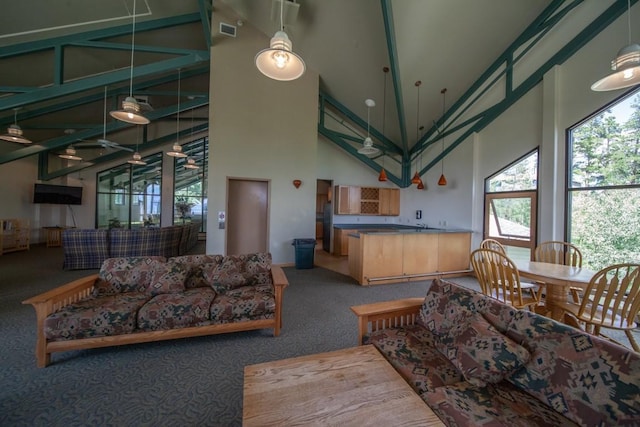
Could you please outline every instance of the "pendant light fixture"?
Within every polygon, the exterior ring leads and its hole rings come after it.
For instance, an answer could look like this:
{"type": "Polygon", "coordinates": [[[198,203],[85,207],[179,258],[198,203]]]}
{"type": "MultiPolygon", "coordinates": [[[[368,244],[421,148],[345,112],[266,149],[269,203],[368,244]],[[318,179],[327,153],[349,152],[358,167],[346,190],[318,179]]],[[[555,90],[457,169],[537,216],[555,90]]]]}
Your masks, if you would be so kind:
{"type": "MultiPolygon", "coordinates": [[[[417,88],[417,97],[416,120],[416,144],[419,140],[419,108],[420,104],[419,99],[419,89],[421,85],[421,81],[419,80],[414,83],[417,88]]],[[[413,184],[420,185],[422,182],[421,178],[418,172],[418,167],[417,156],[416,159],[416,170],[412,178],[411,183],[413,184]]]]}
{"type": "Polygon", "coordinates": [[[79,156],[77,156],[77,153],[73,145],[70,145],[66,148],[64,153],[59,155],[60,158],[64,159],[77,161],[81,161],[83,159],[79,156]]]}
{"type": "Polygon", "coordinates": [[[118,120],[133,124],[142,125],[147,124],[151,121],[140,112],[141,108],[137,100],[133,97],[132,90],[133,81],[134,61],[135,37],[136,0],[134,0],[133,3],[132,25],[131,48],[130,84],[129,96],[126,97],[122,104],[122,110],[115,110],[110,112],[111,116],[118,120]]]}
{"type": "Polygon", "coordinates": [[[188,159],[187,157],[186,165],[185,163],[184,168],[189,169],[199,169],[199,167],[196,163],[195,159],[194,159],[190,157],[188,159]]]}
{"type": "MultiPolygon", "coordinates": [[[[445,108],[446,88],[441,89],[441,94],[443,95],[442,120],[441,132],[442,142],[442,146],[441,153],[444,153],[444,124],[445,108]]],[[[438,186],[447,186],[447,181],[444,174],[444,156],[441,160],[441,175],[438,181],[438,186]]]]}
{"type": "Polygon", "coordinates": [[[10,125],[7,129],[7,133],[0,136],[0,140],[2,140],[10,142],[14,142],[22,144],[30,144],[33,142],[23,136],[23,131],[17,123],[17,114],[18,108],[14,108],[14,124],[10,125]]]}
{"type": "Polygon", "coordinates": [[[270,41],[270,47],[259,52],[255,57],[255,64],[259,71],[266,76],[272,79],[280,81],[292,81],[302,76],[306,70],[306,66],[302,58],[292,51],[292,43],[288,36],[284,30],[283,11],[285,0],[280,0],[280,19],[281,23],[280,30],[276,32],[274,36],[270,41]]]}
{"type": "Polygon", "coordinates": [[[179,143],[179,133],[180,129],[179,125],[180,119],[180,105],[181,83],[181,71],[182,70],[178,69],[178,90],[177,109],[176,132],[176,141],[172,147],[172,151],[167,152],[166,154],[172,157],[183,158],[187,157],[187,154],[183,153],[182,147],[179,143]]]}
{"type": "Polygon", "coordinates": [[[370,128],[370,109],[376,105],[374,100],[370,99],[366,99],[365,104],[367,107],[367,136],[363,142],[363,147],[357,150],[359,154],[367,155],[368,156],[377,154],[380,150],[373,146],[373,142],[369,134],[370,128]]]}
{"type": "MultiPolygon", "coordinates": [[[[383,138],[385,135],[385,130],[386,108],[386,97],[387,75],[389,68],[385,66],[383,68],[384,77],[383,94],[383,115],[382,128],[382,132],[383,138]]],[[[386,182],[388,179],[385,170],[384,165],[384,161],[385,157],[383,151],[382,162],[382,167],[379,174],[378,181],[382,182],[386,182]]]]}
{"type": "Polygon", "coordinates": [[[129,164],[142,166],[146,165],[146,161],[142,160],[141,156],[138,151],[139,131],[136,140],[136,148],[134,153],[133,154],[131,159],[127,161],[129,164]]]}
{"type": "Polygon", "coordinates": [[[611,70],[614,72],[596,82],[590,87],[594,91],[607,91],[620,89],[640,84],[640,45],[636,43],[631,43],[631,11],[630,0],[628,0],[628,44],[619,50],[616,57],[611,63],[611,70]]]}

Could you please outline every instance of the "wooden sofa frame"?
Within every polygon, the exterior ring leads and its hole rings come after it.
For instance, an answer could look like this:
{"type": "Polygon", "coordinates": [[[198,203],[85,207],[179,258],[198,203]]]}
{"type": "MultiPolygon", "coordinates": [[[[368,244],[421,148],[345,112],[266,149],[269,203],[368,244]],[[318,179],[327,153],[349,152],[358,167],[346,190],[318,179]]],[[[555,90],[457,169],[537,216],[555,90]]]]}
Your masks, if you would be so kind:
{"type": "Polygon", "coordinates": [[[272,328],[274,336],[279,336],[282,325],[282,301],[284,288],[289,284],[284,272],[281,267],[272,265],[271,271],[275,294],[275,315],[273,319],[250,320],[231,323],[206,325],[167,330],[134,332],[129,334],[95,337],[62,341],[47,341],[44,334],[44,321],[48,315],[67,305],[78,301],[91,295],[98,273],[71,282],[26,300],[21,303],[32,305],[35,309],[37,321],[37,336],[35,353],[38,367],[46,367],[51,361],[51,354],[57,352],[114,346],[191,337],[272,328]]]}
{"type": "Polygon", "coordinates": [[[358,342],[362,346],[364,336],[378,330],[415,324],[420,312],[424,297],[420,298],[409,298],[352,306],[351,310],[355,313],[358,318],[358,342]]]}

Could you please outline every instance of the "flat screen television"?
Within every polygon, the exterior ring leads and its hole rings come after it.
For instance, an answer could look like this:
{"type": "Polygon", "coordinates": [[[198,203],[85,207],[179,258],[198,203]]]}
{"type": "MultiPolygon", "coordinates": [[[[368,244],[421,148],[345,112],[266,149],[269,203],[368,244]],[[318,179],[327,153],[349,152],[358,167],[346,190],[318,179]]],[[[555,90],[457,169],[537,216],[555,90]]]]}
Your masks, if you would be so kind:
{"type": "Polygon", "coordinates": [[[34,191],[33,202],[36,203],[62,204],[71,205],[81,205],[82,201],[82,187],[44,184],[36,183],[34,186],[34,191]]]}

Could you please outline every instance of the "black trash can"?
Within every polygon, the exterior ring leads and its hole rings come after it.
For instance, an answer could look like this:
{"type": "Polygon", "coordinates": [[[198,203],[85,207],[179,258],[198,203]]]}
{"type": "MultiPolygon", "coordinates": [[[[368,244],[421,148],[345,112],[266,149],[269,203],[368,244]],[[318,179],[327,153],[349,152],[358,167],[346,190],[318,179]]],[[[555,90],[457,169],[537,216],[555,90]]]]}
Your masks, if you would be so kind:
{"type": "Polygon", "coordinates": [[[315,239],[294,239],[292,245],[296,246],[295,247],[295,265],[296,269],[309,269],[313,268],[314,264],[314,255],[316,242],[315,239]]]}

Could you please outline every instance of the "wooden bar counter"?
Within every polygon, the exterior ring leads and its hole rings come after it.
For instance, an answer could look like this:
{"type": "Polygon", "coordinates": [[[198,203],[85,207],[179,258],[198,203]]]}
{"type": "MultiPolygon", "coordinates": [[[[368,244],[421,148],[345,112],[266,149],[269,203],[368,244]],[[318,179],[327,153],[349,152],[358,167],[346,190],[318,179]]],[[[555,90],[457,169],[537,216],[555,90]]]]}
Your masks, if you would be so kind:
{"type": "Polygon", "coordinates": [[[429,229],[380,231],[360,231],[349,234],[349,274],[362,285],[382,284],[403,281],[425,280],[432,276],[442,277],[466,274],[469,270],[469,258],[471,238],[471,232],[467,230],[429,229]]]}

